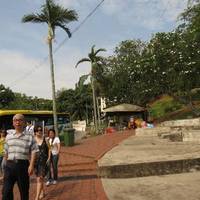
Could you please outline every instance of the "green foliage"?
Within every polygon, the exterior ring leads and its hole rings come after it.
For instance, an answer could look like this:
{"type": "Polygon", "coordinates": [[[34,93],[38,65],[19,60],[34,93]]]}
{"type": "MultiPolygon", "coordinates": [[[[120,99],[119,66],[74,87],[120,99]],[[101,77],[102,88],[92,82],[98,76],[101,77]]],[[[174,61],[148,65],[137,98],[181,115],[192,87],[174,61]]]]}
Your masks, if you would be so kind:
{"type": "Polygon", "coordinates": [[[15,96],[11,89],[7,88],[2,84],[0,84],[0,109],[10,108],[9,107],[10,105],[13,100],[14,100],[15,96]]]}
{"type": "Polygon", "coordinates": [[[172,97],[167,96],[163,96],[163,97],[151,104],[149,110],[148,109],[150,116],[150,118],[156,119],[162,117],[171,112],[173,112],[181,108],[182,106],[179,102],[175,101],[172,97]]]}
{"type": "Polygon", "coordinates": [[[78,19],[78,16],[75,10],[70,10],[63,7],[58,4],[56,4],[54,0],[46,0],[46,2],[45,4],[41,6],[41,10],[40,13],[30,14],[24,15],[22,19],[23,24],[24,23],[28,22],[37,23],[46,23],[48,26],[48,32],[49,30],[48,36],[51,37],[47,39],[53,39],[55,36],[55,30],[56,28],[60,28],[64,30],[68,35],[70,37],[71,37],[71,33],[69,29],[66,25],[70,22],[75,21],[78,19]]]}
{"type": "Polygon", "coordinates": [[[24,94],[19,93],[15,93],[10,89],[5,87],[4,85],[0,84],[0,109],[22,109],[41,110],[51,110],[52,108],[52,101],[47,99],[39,98],[35,97],[27,96],[24,94]]]}
{"type": "Polygon", "coordinates": [[[180,17],[179,17],[182,23],[180,24],[178,28],[192,38],[198,41],[200,41],[200,1],[198,0],[193,0],[193,3],[182,13],[181,13],[180,17]]]}
{"type": "Polygon", "coordinates": [[[10,102],[9,109],[22,109],[39,110],[52,110],[52,101],[47,99],[40,98],[28,96],[24,95],[26,94],[14,93],[15,97],[13,101],[11,103],[10,102]]]}
{"type": "MultiPolygon", "coordinates": [[[[139,40],[128,40],[121,42],[114,52],[114,55],[104,59],[106,64],[103,70],[103,76],[101,84],[101,88],[103,88],[103,93],[108,100],[112,105],[117,103],[130,103],[144,105],[163,94],[168,94],[182,104],[191,105],[191,108],[195,111],[192,100],[192,90],[200,88],[200,40],[200,1],[196,0],[195,3],[184,12],[181,19],[183,23],[172,32],[166,33],[156,33],[147,44],[139,40]]],[[[165,110],[170,111],[170,107],[165,110]]],[[[200,115],[197,111],[197,116],[200,115]]]]}
{"type": "Polygon", "coordinates": [[[96,50],[95,51],[95,46],[94,44],[91,48],[91,52],[88,54],[88,58],[84,58],[78,61],[75,67],[77,67],[80,63],[85,62],[90,62],[91,66],[91,74],[90,72],[91,78],[91,84],[92,92],[93,106],[93,110],[94,120],[95,130],[99,129],[97,128],[98,124],[97,123],[98,119],[100,116],[97,117],[98,113],[98,109],[96,103],[97,95],[97,91],[100,91],[100,87],[99,86],[97,77],[101,77],[101,73],[99,73],[98,69],[101,69],[102,63],[102,57],[97,54],[103,51],[107,51],[106,50],[101,48],[96,50]]]}
{"type": "Polygon", "coordinates": [[[142,74],[142,66],[141,64],[142,58],[146,45],[145,43],[139,40],[128,40],[120,43],[118,47],[116,47],[114,55],[109,57],[110,58],[105,59],[104,78],[104,82],[102,81],[105,96],[109,99],[110,102],[125,103],[132,103],[143,104],[145,100],[142,94],[143,79],[142,74]]]}
{"type": "Polygon", "coordinates": [[[97,96],[103,95],[103,90],[102,85],[104,84],[101,84],[105,81],[103,67],[104,69],[104,61],[103,57],[97,55],[101,52],[106,51],[105,49],[101,48],[96,50],[95,47],[95,45],[94,44],[91,48],[90,54],[89,52],[87,58],[83,58],[77,62],[76,67],[80,64],[84,62],[89,62],[91,65],[91,73],[87,75],[82,76],[82,77],[80,78],[85,79],[83,82],[87,79],[87,77],[91,75],[94,81],[94,87],[95,91],[94,91],[97,96]]]}
{"type": "Polygon", "coordinates": [[[90,85],[84,85],[82,81],[82,78],[80,78],[79,85],[78,83],[76,87],[73,91],[73,89],[67,89],[69,90],[63,89],[57,92],[58,111],[63,112],[67,112],[71,114],[72,120],[85,120],[87,121],[92,118],[92,93],[90,85]]]}

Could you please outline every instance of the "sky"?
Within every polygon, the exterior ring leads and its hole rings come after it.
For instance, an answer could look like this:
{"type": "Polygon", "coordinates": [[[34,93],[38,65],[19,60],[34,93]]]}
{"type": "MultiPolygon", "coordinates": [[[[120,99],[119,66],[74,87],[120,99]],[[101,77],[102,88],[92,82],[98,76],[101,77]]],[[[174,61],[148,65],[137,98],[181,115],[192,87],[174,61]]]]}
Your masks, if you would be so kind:
{"type": "MultiPolygon", "coordinates": [[[[112,55],[114,49],[121,41],[126,40],[140,39],[144,41],[149,41],[153,35],[158,32],[166,32],[171,31],[176,27],[179,22],[177,18],[182,11],[187,7],[187,0],[105,0],[89,19],[68,39],[66,33],[58,28],[56,31],[56,37],[53,43],[54,50],[60,45],[60,47],[54,54],[55,76],[56,90],[74,88],[80,76],[90,73],[90,64],[86,62],[75,68],[76,63],[81,59],[87,56],[93,44],[97,49],[104,48],[108,51],[101,53],[102,57],[112,55]]],[[[51,99],[51,86],[50,71],[48,55],[48,46],[46,42],[47,34],[47,24],[42,24],[22,23],[21,20],[25,14],[35,13],[40,11],[41,5],[45,3],[45,0],[1,0],[0,17],[1,36],[0,39],[0,83],[9,88],[14,92],[19,92],[30,96],[34,96],[51,99]]],[[[58,3],[66,8],[75,10],[78,14],[79,18],[77,22],[72,22],[68,24],[68,28],[73,32],[85,18],[102,0],[54,0],[58,3]]]]}

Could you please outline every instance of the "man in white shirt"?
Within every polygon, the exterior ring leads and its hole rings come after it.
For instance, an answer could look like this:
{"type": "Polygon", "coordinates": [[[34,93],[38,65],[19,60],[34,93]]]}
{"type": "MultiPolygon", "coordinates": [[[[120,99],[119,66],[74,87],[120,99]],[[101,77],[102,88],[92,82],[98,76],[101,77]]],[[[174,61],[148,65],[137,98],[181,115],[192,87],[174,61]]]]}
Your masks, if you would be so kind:
{"type": "Polygon", "coordinates": [[[34,127],[31,121],[27,121],[26,124],[27,124],[26,128],[26,132],[27,130],[30,134],[34,135],[34,127]]]}
{"type": "Polygon", "coordinates": [[[6,136],[4,149],[5,153],[4,157],[6,161],[4,168],[4,176],[2,194],[2,200],[11,200],[14,198],[13,191],[14,185],[16,181],[19,188],[21,199],[28,200],[29,198],[29,177],[33,172],[36,153],[39,150],[33,135],[32,135],[24,130],[25,120],[24,116],[21,114],[16,114],[13,118],[13,125],[15,129],[6,136]]]}

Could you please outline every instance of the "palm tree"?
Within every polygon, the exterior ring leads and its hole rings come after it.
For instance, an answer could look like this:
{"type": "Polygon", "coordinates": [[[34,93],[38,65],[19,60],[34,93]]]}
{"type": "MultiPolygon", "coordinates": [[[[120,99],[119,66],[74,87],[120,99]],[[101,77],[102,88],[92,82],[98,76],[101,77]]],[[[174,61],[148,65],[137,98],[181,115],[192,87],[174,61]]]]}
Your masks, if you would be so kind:
{"type": "Polygon", "coordinates": [[[93,98],[93,105],[94,119],[95,131],[99,130],[98,129],[97,124],[97,114],[96,97],[95,90],[94,79],[94,75],[95,67],[98,63],[98,62],[102,60],[102,57],[96,55],[98,54],[98,53],[102,51],[106,51],[106,50],[101,48],[97,50],[95,50],[95,45],[93,45],[91,49],[91,51],[88,55],[88,58],[83,58],[77,62],[76,66],[74,67],[77,67],[80,63],[85,62],[90,62],[91,64],[91,74],[90,72],[91,78],[91,82],[93,98]]]}
{"type": "Polygon", "coordinates": [[[45,4],[41,6],[41,12],[39,13],[24,15],[22,19],[23,24],[24,23],[28,22],[37,23],[46,23],[48,26],[48,35],[47,39],[49,47],[49,51],[50,69],[51,75],[52,89],[53,109],[54,127],[56,131],[57,135],[58,133],[57,119],[56,108],[56,95],[55,89],[54,68],[53,56],[52,47],[52,41],[55,37],[55,29],[58,27],[62,29],[67,33],[68,37],[71,37],[71,33],[69,29],[66,25],[70,22],[75,21],[79,18],[78,17],[77,13],[73,10],[66,9],[63,7],[55,3],[54,0],[46,0],[45,4]]]}

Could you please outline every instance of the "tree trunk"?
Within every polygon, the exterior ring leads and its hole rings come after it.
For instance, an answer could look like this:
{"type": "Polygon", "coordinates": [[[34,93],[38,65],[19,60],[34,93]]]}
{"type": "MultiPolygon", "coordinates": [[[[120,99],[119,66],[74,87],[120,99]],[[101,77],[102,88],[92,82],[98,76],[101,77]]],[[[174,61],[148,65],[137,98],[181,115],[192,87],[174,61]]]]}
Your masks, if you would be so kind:
{"type": "Polygon", "coordinates": [[[54,123],[54,127],[56,134],[57,135],[58,135],[58,131],[57,118],[56,103],[55,85],[54,72],[53,54],[52,51],[52,39],[49,39],[48,43],[49,45],[49,52],[50,68],[51,77],[52,87],[52,92],[53,108],[53,115],[54,123]]]}
{"type": "Polygon", "coordinates": [[[101,124],[100,117],[100,113],[99,106],[98,97],[96,98],[97,106],[97,119],[98,123],[98,127],[99,129],[101,124]]]}
{"type": "Polygon", "coordinates": [[[86,104],[86,114],[85,112],[86,116],[86,125],[90,124],[89,123],[88,117],[88,113],[87,102],[86,104]]]}
{"type": "Polygon", "coordinates": [[[191,94],[189,94],[189,106],[191,110],[197,118],[198,117],[200,116],[200,114],[199,110],[195,107],[193,103],[191,94]]]}
{"type": "Polygon", "coordinates": [[[96,102],[95,90],[93,77],[91,74],[91,84],[92,88],[93,100],[93,104],[94,118],[95,132],[98,130],[97,123],[97,117],[96,102]]]}

